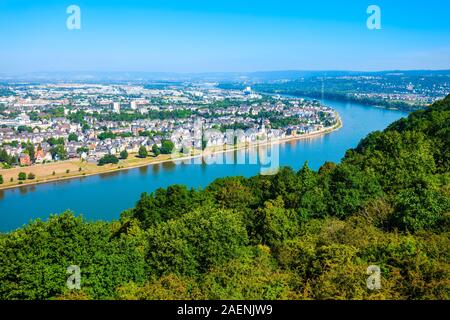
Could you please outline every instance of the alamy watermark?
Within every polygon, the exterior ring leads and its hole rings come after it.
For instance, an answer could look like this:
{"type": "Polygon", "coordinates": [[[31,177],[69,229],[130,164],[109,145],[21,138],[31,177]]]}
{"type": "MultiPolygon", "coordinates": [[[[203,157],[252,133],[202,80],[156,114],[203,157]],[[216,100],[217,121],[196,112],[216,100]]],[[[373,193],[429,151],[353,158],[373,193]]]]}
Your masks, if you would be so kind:
{"type": "Polygon", "coordinates": [[[368,267],[366,272],[369,276],[366,281],[367,287],[370,290],[380,290],[381,288],[381,271],[380,267],[375,265],[372,265],[368,267]]]}
{"type": "MultiPolygon", "coordinates": [[[[69,16],[66,21],[66,27],[70,30],[77,30],[81,29],[81,10],[79,6],[73,4],[67,7],[66,12],[69,16]]],[[[373,4],[368,6],[366,13],[370,15],[366,22],[367,28],[370,30],[379,30],[382,28],[381,23],[381,8],[377,5],[373,4]]]]}
{"type": "Polygon", "coordinates": [[[75,265],[72,265],[67,268],[66,273],[71,275],[67,278],[66,284],[68,289],[72,290],[77,289],[75,290],[80,290],[81,288],[81,270],[79,266],[75,265]]]}
{"type": "Polygon", "coordinates": [[[81,10],[79,6],[75,5],[71,5],[67,7],[66,12],[66,13],[70,15],[67,17],[66,24],[67,29],[72,30],[77,30],[81,29],[81,10]]]}
{"type": "Polygon", "coordinates": [[[370,15],[367,20],[366,24],[368,29],[371,30],[379,30],[382,28],[381,23],[381,8],[377,5],[370,5],[367,9],[367,14],[369,14],[370,15]]]}
{"type": "Polygon", "coordinates": [[[258,129],[253,128],[245,130],[239,129],[228,129],[223,132],[217,129],[211,128],[204,128],[202,121],[198,119],[194,122],[194,126],[192,130],[187,130],[179,133],[175,143],[175,147],[172,151],[171,156],[172,161],[180,160],[184,164],[214,164],[219,165],[230,164],[237,164],[260,165],[260,174],[267,175],[277,174],[279,167],[279,146],[280,138],[274,134],[271,130],[266,130],[265,125],[258,129]]]}

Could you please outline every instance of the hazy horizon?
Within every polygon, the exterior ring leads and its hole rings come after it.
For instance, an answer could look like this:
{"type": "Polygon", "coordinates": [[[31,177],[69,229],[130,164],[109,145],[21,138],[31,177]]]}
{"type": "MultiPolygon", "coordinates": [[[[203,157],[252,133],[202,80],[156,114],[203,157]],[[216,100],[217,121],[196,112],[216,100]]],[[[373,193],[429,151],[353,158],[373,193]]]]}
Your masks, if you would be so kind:
{"type": "Polygon", "coordinates": [[[222,70],[200,71],[171,71],[137,70],[81,70],[41,70],[17,72],[0,72],[0,74],[8,74],[13,75],[28,74],[51,73],[65,73],[69,74],[78,73],[129,73],[170,74],[221,74],[219,73],[228,74],[235,74],[242,73],[242,74],[259,73],[294,72],[316,73],[329,72],[367,73],[403,72],[436,72],[443,71],[445,72],[450,71],[450,67],[448,68],[422,68],[400,69],[402,68],[394,69],[378,69],[374,70],[362,69],[359,70],[355,69],[265,69],[243,70],[234,70],[226,71],[222,70]]]}
{"type": "Polygon", "coordinates": [[[47,71],[10,74],[0,73],[0,79],[4,81],[12,80],[13,81],[75,81],[79,82],[86,81],[188,81],[236,81],[243,80],[247,81],[286,80],[292,80],[301,78],[322,77],[365,76],[387,75],[399,73],[407,76],[443,75],[450,75],[450,69],[428,70],[418,70],[391,70],[369,71],[341,70],[281,70],[242,72],[237,71],[221,72],[162,72],[140,71],[47,71]]]}

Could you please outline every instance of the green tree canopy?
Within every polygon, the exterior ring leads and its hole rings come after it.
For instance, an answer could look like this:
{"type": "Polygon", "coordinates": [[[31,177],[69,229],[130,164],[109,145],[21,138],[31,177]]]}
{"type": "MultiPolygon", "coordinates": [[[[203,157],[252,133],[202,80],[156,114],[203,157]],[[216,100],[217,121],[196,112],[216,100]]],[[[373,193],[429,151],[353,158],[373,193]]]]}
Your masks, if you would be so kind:
{"type": "Polygon", "coordinates": [[[139,148],[138,155],[141,158],[146,158],[148,156],[148,152],[146,148],[143,146],[142,146],[139,148]]]}

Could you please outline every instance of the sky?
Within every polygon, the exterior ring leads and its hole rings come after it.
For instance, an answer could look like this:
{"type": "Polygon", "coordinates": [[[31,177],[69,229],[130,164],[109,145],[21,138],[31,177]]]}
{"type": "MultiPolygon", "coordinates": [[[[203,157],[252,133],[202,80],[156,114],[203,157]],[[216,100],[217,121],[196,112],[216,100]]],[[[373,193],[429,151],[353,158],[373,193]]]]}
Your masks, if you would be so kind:
{"type": "Polygon", "coordinates": [[[404,0],[295,0],[121,0],[70,0],[0,0],[0,73],[16,73],[54,71],[131,71],[154,72],[241,72],[287,70],[345,70],[364,71],[420,69],[450,69],[450,0],[404,0]],[[80,7],[80,30],[67,29],[66,22],[70,15],[65,12],[70,4],[80,7]],[[377,5],[381,11],[381,29],[370,30],[367,26],[369,5],[377,5]]]}

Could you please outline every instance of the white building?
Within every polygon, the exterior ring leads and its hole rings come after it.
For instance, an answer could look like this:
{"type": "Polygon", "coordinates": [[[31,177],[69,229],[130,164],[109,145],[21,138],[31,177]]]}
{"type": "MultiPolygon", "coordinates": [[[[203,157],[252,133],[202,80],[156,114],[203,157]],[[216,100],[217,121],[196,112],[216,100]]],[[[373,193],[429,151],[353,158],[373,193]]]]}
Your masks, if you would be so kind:
{"type": "Polygon", "coordinates": [[[248,86],[243,90],[244,94],[251,94],[252,92],[252,90],[250,86],[248,86]]]}
{"type": "Polygon", "coordinates": [[[113,105],[113,112],[118,113],[120,113],[120,103],[118,102],[114,102],[113,105]]]}

